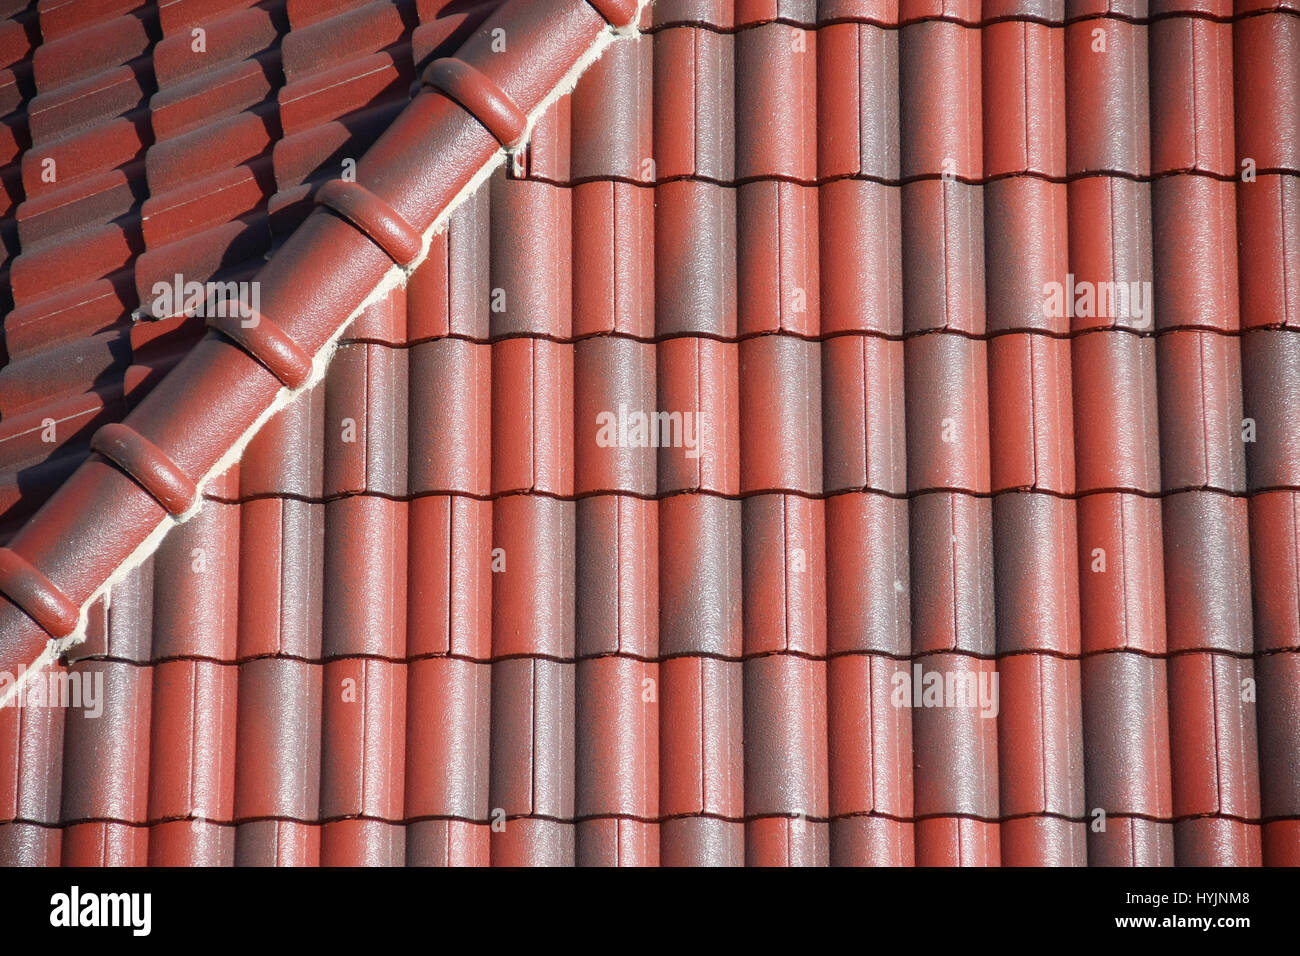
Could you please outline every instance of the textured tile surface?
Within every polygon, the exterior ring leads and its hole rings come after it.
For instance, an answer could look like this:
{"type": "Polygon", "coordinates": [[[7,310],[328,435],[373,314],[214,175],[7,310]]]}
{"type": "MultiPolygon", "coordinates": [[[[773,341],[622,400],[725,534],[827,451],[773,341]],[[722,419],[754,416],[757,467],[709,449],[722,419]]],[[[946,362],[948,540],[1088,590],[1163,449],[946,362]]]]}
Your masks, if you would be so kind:
{"type": "MultiPolygon", "coordinates": [[[[1185,4],[657,2],[640,37],[616,44],[541,120],[531,143],[457,211],[426,262],[346,331],[323,381],[267,424],[193,517],[92,611],[90,637],[52,671],[103,680],[103,714],[49,707],[0,710],[0,862],[446,865],[1241,865],[1300,864],[1300,16],[1292,9],[1185,4]]],[[[85,24],[32,10],[13,19],[5,231],[10,287],[0,397],[4,508],[12,526],[84,455],[89,435],[184,354],[197,328],[128,318],[156,277],[179,271],[234,275],[300,222],[304,187],[368,145],[405,103],[415,71],[494,5],[374,2],[354,8],[230,3],[209,19],[207,60],[193,62],[185,3],[85,24]],[[55,449],[38,436],[45,417],[60,422],[55,449]],[[70,174],[44,184],[46,154],[70,174]]]]}

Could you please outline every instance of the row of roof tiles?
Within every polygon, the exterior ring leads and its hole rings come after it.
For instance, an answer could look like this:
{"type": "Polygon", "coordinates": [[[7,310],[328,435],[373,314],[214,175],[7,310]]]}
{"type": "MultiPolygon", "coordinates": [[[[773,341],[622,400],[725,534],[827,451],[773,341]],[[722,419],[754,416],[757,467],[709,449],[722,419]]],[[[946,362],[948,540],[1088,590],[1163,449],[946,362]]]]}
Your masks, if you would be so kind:
{"type": "MultiPolygon", "coordinates": [[[[248,447],[238,494],[245,498],[276,493],[317,500],[367,492],[396,498],[445,492],[484,497],[528,491],[564,498],[614,491],[650,498],[698,489],[730,498],[783,490],[817,497],[865,489],[900,496],[947,489],[981,495],[1030,488],[1063,498],[1118,491],[1146,496],[1192,490],[1230,525],[1244,515],[1244,495],[1300,487],[1294,448],[1299,340],[1291,330],[1247,333],[1241,359],[1236,338],[1194,332],[1145,341],[1121,332],[1097,332],[1071,343],[1031,334],[1000,336],[989,345],[941,332],[902,343],[865,336],[839,336],[821,344],[772,335],[736,344],[686,336],[654,346],[609,336],[569,346],[535,338],[512,338],[490,346],[443,338],[404,349],[361,343],[343,346],[325,383],[267,427],[248,447]]],[[[13,438],[35,464],[10,472],[1,500],[20,514],[24,493],[57,476],[102,416],[35,426],[13,438]],[[43,458],[52,428],[74,451],[43,458]]]]}
{"type": "MultiPolygon", "coordinates": [[[[1297,178],[1283,175],[1236,186],[1193,177],[1163,180],[1153,188],[1108,177],[1078,181],[1067,186],[1017,178],[982,187],[926,182],[896,188],[851,180],[817,188],[771,183],[730,187],[680,183],[650,189],[598,182],[571,189],[503,180],[490,231],[486,207],[453,225],[453,261],[418,270],[411,290],[429,305],[393,329],[379,326],[362,335],[398,345],[450,332],[476,341],[530,333],[563,340],[615,331],[641,339],[693,334],[725,339],[782,331],[813,338],[853,331],[898,337],[942,329],[977,337],[1007,331],[1041,331],[1056,335],[1113,327],[1158,331],[1295,325],[1293,275],[1289,267],[1297,178]],[[581,255],[610,260],[620,274],[657,275],[655,282],[613,291],[611,273],[581,274],[538,288],[538,271],[553,269],[571,242],[581,255]],[[1113,283],[1132,295],[1132,315],[1104,301],[1113,283]],[[1050,308],[1043,291],[1055,282],[1061,289],[1061,308],[1050,308]],[[1236,268],[1232,238],[1240,218],[1243,264],[1236,268]],[[1029,250],[1022,241],[1032,235],[1045,241],[1029,250]],[[717,265],[709,275],[697,273],[704,260],[717,265]],[[846,268],[866,262],[880,271],[846,268]],[[1186,215],[1190,207],[1206,214],[1206,219],[1186,215]]],[[[53,395],[83,392],[133,364],[147,368],[177,358],[201,331],[200,323],[145,324],[41,350],[38,325],[13,327],[14,347],[31,350],[0,372],[0,407],[12,418],[53,395]]],[[[227,277],[246,284],[251,272],[227,277]]],[[[128,390],[141,382],[126,375],[128,390]]]]}
{"type": "Polygon", "coordinates": [[[699,489],[730,496],[786,490],[816,496],[864,488],[900,496],[945,488],[978,494],[1030,488],[1067,496],[1119,490],[1147,494],[1202,489],[1237,494],[1300,487],[1294,395],[1300,393],[1300,338],[1294,330],[1257,330],[1238,337],[1196,330],[1143,339],[1121,331],[1099,331],[1068,340],[1015,332],[985,342],[945,331],[899,341],[864,335],[841,335],[819,343],[785,335],[767,335],[732,343],[689,335],[654,344],[606,335],[568,345],[537,337],[512,337],[490,344],[443,337],[404,348],[366,342],[343,344],[324,383],[254,439],[244,460],[245,496],[279,491],[315,499],[367,491],[396,497],[442,491],[482,496],[529,490],[562,497],[614,490],[647,497],[699,489]]]}
{"type": "MultiPolygon", "coordinates": [[[[1139,177],[1185,169],[1233,177],[1246,157],[1264,170],[1300,170],[1287,116],[1300,92],[1291,68],[1300,30],[1296,14],[1277,12],[1226,23],[1183,16],[1144,25],[1109,18],[1062,28],[1017,21],[975,28],[931,20],[898,30],[848,23],[807,30],[778,22],[723,35],[695,27],[671,28],[618,48],[596,66],[575,96],[573,133],[574,147],[550,162],[575,164],[564,179],[615,176],[640,181],[695,175],[724,181],[779,175],[804,182],[856,174],[890,181],[948,174],[968,181],[1027,172],[1056,178],[1104,170],[1139,177]],[[581,106],[591,100],[614,103],[612,119],[581,106]],[[690,66],[685,70],[654,69],[655,62],[690,66]]],[[[117,159],[139,158],[155,197],[193,180],[198,152],[213,151],[211,174],[256,156],[284,135],[275,163],[280,191],[298,185],[305,164],[290,154],[311,144],[292,135],[408,96],[414,67],[443,48],[434,47],[398,69],[390,52],[352,58],[299,78],[287,68],[282,89],[272,78],[221,110],[206,102],[193,107],[202,124],[169,122],[161,94],[140,98],[148,107],[133,128],[147,137],[117,159]],[[213,145],[234,129],[214,121],[234,116],[247,126],[260,116],[254,109],[269,96],[279,105],[259,148],[241,156],[213,145]],[[317,109],[298,103],[310,94],[323,102],[317,109]]],[[[37,126],[21,159],[26,204],[18,224],[33,240],[58,229],[38,223],[42,197],[69,193],[80,176],[113,168],[114,117],[130,126],[130,112],[113,107],[45,133],[37,126]],[[51,179],[49,159],[64,170],[51,179]]],[[[208,74],[217,65],[206,60],[195,94],[212,98],[225,89],[208,74]]],[[[38,97],[29,106],[29,123],[42,117],[38,97]]],[[[322,43],[303,43],[319,59],[322,43]]],[[[311,29],[345,27],[332,20],[311,29]]],[[[281,50],[279,33],[267,40],[281,50]]]]}
{"type": "MultiPolygon", "coordinates": [[[[649,31],[671,24],[698,24],[728,30],[777,20],[808,25],[839,20],[858,20],[895,26],[921,19],[944,19],[973,24],[1008,18],[1024,18],[1057,24],[1084,17],[1111,16],[1143,21],[1182,14],[1222,19],[1297,8],[1288,0],[1278,3],[1218,0],[1194,2],[1133,0],[1105,4],[1096,0],[986,0],[835,0],[659,0],[639,19],[641,29],[649,31]]],[[[114,35],[130,33],[131,25],[119,21],[146,18],[166,33],[174,33],[242,10],[265,8],[264,0],[162,0],[156,4],[141,0],[104,0],[90,4],[64,0],[8,0],[0,5],[0,14],[17,27],[38,23],[42,37],[55,42],[92,29],[114,35]]],[[[273,0],[272,7],[283,12],[300,29],[356,8],[346,0],[273,0]]],[[[399,5],[404,13],[410,10],[423,20],[445,12],[455,16],[491,0],[410,0],[399,5]]],[[[357,17],[371,20],[384,16],[375,6],[357,17]]]]}
{"type": "Polygon", "coordinates": [[[643,20],[643,30],[675,24],[702,24],[726,31],[776,20],[805,25],[844,20],[862,21],[885,25],[902,25],[921,20],[948,20],[972,25],[1005,19],[1027,19],[1056,25],[1082,18],[1108,16],[1139,21],[1154,20],[1174,15],[1190,14],[1215,19],[1225,19],[1278,10],[1296,10],[1291,0],[1270,4],[1255,0],[1154,0],[1119,0],[941,0],[656,0],[650,16],[643,20]]]}
{"type": "MultiPolygon", "coordinates": [[[[1300,170],[1286,118],[1295,114],[1300,80],[1287,74],[1300,46],[1300,17],[1278,13],[1225,24],[1183,17],[1153,25],[1150,136],[1147,118],[1147,27],[1115,21],[1114,50],[1094,54],[1088,32],[1015,22],[977,30],[935,21],[897,32],[846,23],[807,33],[779,23],[724,36],[688,27],[617,47],[593,69],[575,94],[576,111],[556,111],[555,117],[579,116],[571,148],[563,131],[540,135],[528,163],[531,177],[564,181],[606,177],[653,183],[687,175],[726,182],[776,176],[806,182],[856,175],[888,182],[949,175],[966,182],[1026,173],[1057,179],[1101,171],[1139,177],[1185,169],[1234,178],[1247,158],[1255,171],[1300,170]],[[686,58],[694,69],[653,70],[653,59],[676,63],[686,58]],[[587,105],[618,103],[615,123],[587,105]],[[1115,59],[1133,60],[1132,71],[1115,70],[1115,59]],[[862,83],[876,73],[890,83],[862,83]],[[1069,54],[1076,34],[1084,49],[1069,54]],[[1238,141],[1230,135],[1235,108],[1238,141]]],[[[374,136],[406,101],[413,74],[370,88],[375,68],[353,58],[313,81],[337,103],[296,123],[285,111],[292,82],[281,91],[277,118],[254,109],[268,91],[224,111],[203,106],[204,127],[184,136],[158,132],[158,142],[137,142],[117,156],[110,140],[121,132],[158,125],[158,102],[139,124],[124,117],[42,146],[41,137],[21,154],[24,199],[14,218],[24,253],[12,264],[11,283],[20,318],[63,288],[101,283],[96,297],[112,296],[111,275],[135,262],[136,300],[147,303],[153,281],[180,272],[209,274],[266,251],[273,232],[289,229],[301,219],[304,183],[338,173],[348,148],[374,136]],[[105,224],[92,243],[80,237],[75,261],[55,238],[84,230],[88,221],[105,224]],[[232,151],[233,124],[259,134],[232,151]],[[139,219],[110,224],[139,205],[139,219]]],[[[219,89],[206,74],[197,78],[206,96],[219,89]]]]}
{"type": "Polygon", "coordinates": [[[1162,502],[1122,493],[1092,496],[1077,503],[1020,491],[985,500],[941,491],[906,500],[861,491],[819,500],[770,493],[738,502],[695,493],[657,501],[607,494],[568,503],[533,493],[486,500],[437,494],[408,501],[357,495],[321,504],[278,495],[235,504],[213,501],[167,538],[152,564],[118,589],[110,611],[156,630],[109,645],[101,610],[92,616],[86,653],[139,662],[187,656],[230,662],[276,653],[314,660],[355,653],[400,661],[444,653],[477,660],[537,652],[561,660],[618,652],[642,658],[702,653],[730,660],[786,651],[815,657],[869,652],[895,656],[954,651],[985,657],[1040,651],[1066,657],[1129,650],[1155,656],[1209,650],[1238,656],[1300,650],[1296,556],[1296,493],[1273,493],[1242,500],[1200,491],[1169,496],[1162,502]]]}
{"type": "MultiPolygon", "coordinates": [[[[728,339],[781,330],[809,338],[854,331],[896,336],[943,329],[973,336],[1009,331],[1043,331],[1056,335],[1117,326],[1136,332],[1297,325],[1292,242],[1300,228],[1299,177],[1285,173],[1238,184],[1185,174],[1147,184],[1103,175],[1062,184],[1024,177],[977,185],[930,180],[897,186],[848,179],[816,187],[768,180],[733,187],[688,180],[651,187],[604,181],[568,187],[497,177],[489,191],[457,213],[449,235],[435,239],[435,262],[416,270],[411,291],[428,305],[392,328],[379,325],[359,336],[399,344],[448,333],[478,340],[533,333],[562,340],[614,331],[643,339],[690,333],[728,339]],[[555,274],[571,246],[579,257],[610,261],[612,270],[555,274]],[[1126,311],[1104,300],[1112,282],[1133,296],[1126,311]],[[1062,289],[1056,305],[1043,292],[1054,282],[1062,289]]],[[[53,394],[89,390],[113,368],[150,363],[150,351],[175,354],[201,331],[200,323],[145,323],[68,342],[41,337],[47,325],[10,313],[11,362],[0,374],[0,408],[11,416],[53,394]]],[[[179,273],[153,276],[171,292],[179,273]]],[[[222,280],[247,283],[252,266],[222,280]]]]}
{"type": "MultiPolygon", "coordinates": [[[[84,661],[71,668],[106,687],[103,714],[36,706],[0,714],[0,766],[15,785],[0,812],[0,852],[7,863],[62,855],[73,863],[107,839],[111,863],[152,861],[230,863],[233,843],[256,863],[274,850],[259,822],[275,822],[348,847],[347,830],[384,824],[361,845],[390,852],[434,822],[466,824],[461,850],[486,851],[491,830],[493,863],[525,849],[561,863],[609,825],[633,827],[634,863],[659,854],[692,863],[739,862],[738,851],[775,863],[767,831],[789,829],[808,841],[789,862],[824,862],[828,843],[848,863],[1083,863],[1250,863],[1295,861],[1294,714],[1300,653],[1269,654],[1254,662],[1216,654],[1184,654],[1165,662],[1127,652],[1072,661],[1032,653],[991,662],[950,654],[916,659],[929,672],[998,680],[1005,709],[995,722],[972,710],[895,706],[895,674],[909,672],[907,663],[871,654],[820,661],[782,653],[737,663],[690,655],[657,663],[614,655],[572,664],[530,656],[484,664],[441,656],[411,663],[347,657],[324,663],[267,657],[235,666],[190,658],[143,667],[113,661],[84,661]],[[536,844],[527,828],[554,826],[560,845],[536,844]],[[1258,680],[1259,704],[1242,705],[1239,687],[1258,680]],[[683,834],[698,827],[711,836],[702,846],[683,834]]],[[[299,847],[285,862],[315,862],[299,847]]]]}

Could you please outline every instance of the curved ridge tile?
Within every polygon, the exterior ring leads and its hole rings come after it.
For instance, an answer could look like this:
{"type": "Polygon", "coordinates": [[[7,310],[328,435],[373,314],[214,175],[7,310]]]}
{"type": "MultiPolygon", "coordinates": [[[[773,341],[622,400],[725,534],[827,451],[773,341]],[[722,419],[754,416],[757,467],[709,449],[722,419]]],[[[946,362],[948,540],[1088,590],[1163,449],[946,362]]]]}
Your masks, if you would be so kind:
{"type": "Polygon", "coordinates": [[[44,574],[18,553],[8,548],[0,548],[0,592],[17,604],[37,623],[54,637],[62,637],[72,633],[78,624],[79,611],[72,601],[55,586],[44,574]]]}
{"type": "Polygon", "coordinates": [[[440,91],[457,102],[473,116],[505,147],[511,148],[520,144],[527,130],[527,118],[517,105],[487,76],[466,62],[455,58],[443,58],[433,62],[423,75],[423,85],[440,91]]]}
{"type": "Polygon", "coordinates": [[[396,264],[405,267],[411,264],[421,254],[422,240],[417,230],[380,197],[354,181],[332,180],[324,185],[316,195],[317,203],[334,211],[356,227],[392,258],[396,264]]]}
{"type": "Polygon", "coordinates": [[[306,384],[312,373],[312,358],[277,325],[254,310],[246,319],[237,314],[209,317],[208,324],[238,344],[292,391],[306,384]]]}
{"type": "Polygon", "coordinates": [[[97,431],[91,442],[91,450],[97,452],[115,464],[134,479],[175,517],[186,512],[198,501],[197,484],[184,473],[168,455],[154,444],[124,423],[110,423],[97,431]]]}

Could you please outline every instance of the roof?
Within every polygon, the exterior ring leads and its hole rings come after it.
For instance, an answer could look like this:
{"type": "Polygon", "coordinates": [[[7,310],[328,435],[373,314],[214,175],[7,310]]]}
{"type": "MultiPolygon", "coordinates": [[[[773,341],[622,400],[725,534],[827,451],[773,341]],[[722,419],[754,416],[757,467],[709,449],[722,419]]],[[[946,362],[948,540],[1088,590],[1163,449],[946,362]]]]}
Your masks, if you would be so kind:
{"type": "Polygon", "coordinates": [[[151,312],[156,282],[246,279],[309,212],[308,192],[360,157],[407,102],[417,65],[455,50],[497,3],[429,2],[394,4],[183,2],[61,5],[29,5],[4,22],[10,115],[5,119],[5,207],[4,366],[0,373],[0,454],[6,478],[0,497],[2,529],[11,535],[85,457],[94,425],[118,420],[188,351],[202,331],[202,322],[132,322],[135,311],[151,312]],[[58,423],[53,442],[40,440],[40,423],[52,414],[58,423]]]}
{"type": "MultiPolygon", "coordinates": [[[[240,12],[230,76],[266,76],[265,59],[330,64],[308,81],[352,111],[219,160],[231,186],[174,185],[204,211],[241,188],[264,245],[240,247],[209,275],[259,278],[266,338],[188,320],[133,321],[129,314],[182,252],[120,254],[135,291],[101,314],[117,348],[88,379],[5,367],[28,428],[59,403],[121,393],[88,421],[120,425],[39,458],[45,484],[15,474],[15,529],[0,565],[0,662],[29,662],[82,615],[85,637],[42,671],[102,689],[101,706],[0,708],[0,861],[31,863],[1294,864],[1300,862],[1300,136],[1300,9],[1290,4],[1005,4],[658,1],[621,40],[604,28],[625,5],[573,2],[413,5],[380,1],[310,24],[294,2],[240,12]],[[436,90],[406,96],[436,51],[491,78],[501,96],[455,65],[434,72],[436,90]],[[326,181],[352,152],[365,194],[326,181]],[[320,150],[291,163],[295,134],[320,150]]],[[[36,49],[17,76],[16,112],[35,142],[60,5],[43,3],[17,20],[36,49]]],[[[14,314],[49,291],[28,256],[92,263],[94,228],[13,247],[14,314]]],[[[189,34],[178,3],[104,19],[123,63],[189,34]]],[[[66,347],[28,330],[40,367],[62,370],[98,329],[69,320],[66,347]]],[[[228,114],[250,129],[297,103],[289,82],[228,114]]],[[[108,236],[152,223],[153,191],[111,213],[108,236]]],[[[194,232],[210,250],[236,233],[226,219],[194,232]]],[[[195,102],[195,136],[224,108],[195,102]]],[[[110,206],[88,174],[65,185],[110,206]]],[[[151,125],[167,103],[161,83],[144,106],[151,125]]]]}
{"type": "MultiPolygon", "coordinates": [[[[309,212],[256,274],[256,319],[228,315],[186,351],[175,375],[164,376],[130,414],[131,425],[114,422],[91,437],[92,452],[8,542],[6,602],[0,606],[0,633],[6,633],[2,663],[23,665],[49,637],[76,639],[84,627],[84,608],[110,581],[154,548],[172,519],[188,517],[208,479],[225,470],[271,412],[319,376],[345,323],[424,258],[432,235],[445,227],[445,217],[529,132],[533,118],[614,36],[598,7],[622,23],[637,12],[634,0],[601,0],[595,3],[549,2],[515,6],[478,25],[457,49],[458,57],[434,59],[420,78],[435,93],[412,100],[358,159],[343,156],[338,173],[317,189],[297,189],[309,212]],[[522,35],[514,45],[497,36],[503,22],[522,35]]],[[[386,70],[394,54],[380,54],[382,61],[362,64],[362,80],[354,84],[345,70],[314,81],[324,96],[364,95],[376,71],[386,70]]],[[[70,250],[97,275],[101,269],[96,234],[82,236],[70,250]]],[[[179,31],[201,60],[207,56],[203,29],[183,21],[179,31]]],[[[185,276],[170,265],[161,273],[162,283],[203,282],[210,275],[185,276]]],[[[58,162],[33,149],[23,156],[28,169],[58,162]]],[[[432,22],[438,27],[437,14],[466,6],[433,3],[432,22]]],[[[157,294],[137,261],[134,265],[138,284],[157,294]]],[[[381,14],[383,28],[366,24],[379,35],[400,26],[381,14]]],[[[470,15],[460,12],[439,35],[444,38],[470,15]]],[[[242,61],[240,69],[263,73],[266,64],[242,61]]],[[[104,234],[118,237],[130,229],[113,222],[104,234]]],[[[293,100],[277,94],[281,121],[293,100]]],[[[93,90],[108,81],[97,75],[88,80],[93,90]]],[[[128,70],[133,76],[143,68],[133,61],[128,70]]]]}

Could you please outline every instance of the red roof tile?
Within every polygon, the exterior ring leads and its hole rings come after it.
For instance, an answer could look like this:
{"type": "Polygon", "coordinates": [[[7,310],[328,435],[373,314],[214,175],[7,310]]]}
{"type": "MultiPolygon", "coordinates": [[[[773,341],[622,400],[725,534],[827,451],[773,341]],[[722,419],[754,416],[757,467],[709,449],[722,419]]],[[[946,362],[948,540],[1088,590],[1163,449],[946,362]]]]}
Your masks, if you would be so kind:
{"type": "Polygon", "coordinates": [[[0,862],[263,864],[1244,865],[1295,863],[1300,855],[1300,519],[1298,110],[1300,10],[1289,4],[860,2],[563,0],[334,4],[177,1],[68,9],[44,2],[0,28],[12,82],[6,167],[9,310],[0,380],[1,670],[25,667],[85,609],[84,643],[64,642],[47,672],[103,687],[101,716],[84,706],[0,708],[0,862]],[[154,315],[153,284],[176,276],[261,282],[258,324],[154,315]],[[1151,292],[1140,311],[1084,304],[1111,283],[1151,292]],[[566,76],[639,16],[568,92],[566,76]],[[1043,308],[1050,283],[1061,283],[1061,310],[1043,308]]]}

